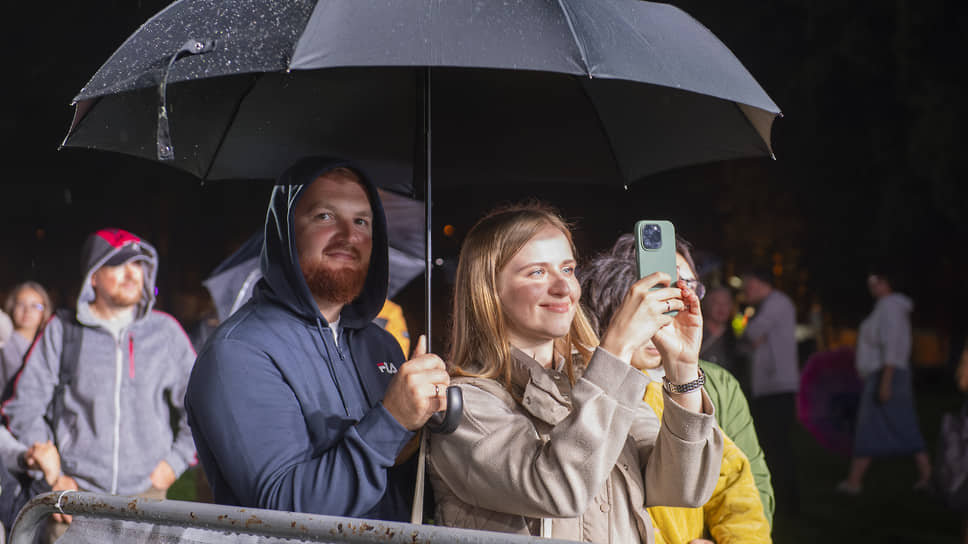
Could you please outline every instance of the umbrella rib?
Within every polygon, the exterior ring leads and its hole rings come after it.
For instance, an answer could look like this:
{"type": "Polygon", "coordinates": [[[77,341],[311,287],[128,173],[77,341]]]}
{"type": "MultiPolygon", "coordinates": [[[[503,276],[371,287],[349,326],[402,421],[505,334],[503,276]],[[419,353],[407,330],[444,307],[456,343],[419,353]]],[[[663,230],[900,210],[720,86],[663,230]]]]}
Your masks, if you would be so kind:
{"type": "Polygon", "coordinates": [[[611,138],[595,102],[583,80],[579,81],[582,91],[593,108],[596,114],[595,118],[599,126],[604,138],[607,143],[608,148],[624,187],[627,188],[630,181],[624,171],[617,155],[611,138]]]}
{"type": "MultiPolygon", "coordinates": [[[[90,94],[86,92],[101,70],[95,73],[73,99],[71,103],[76,103],[85,99],[94,98],[116,93],[123,89],[123,83],[139,78],[150,68],[150,64],[140,71],[108,87],[102,87],[101,89],[90,94]]],[[[102,67],[108,65],[134,38],[143,29],[147,27],[154,21],[161,18],[167,12],[175,8],[176,2],[173,2],[147,20],[118,47],[111,55],[102,67]]],[[[162,62],[167,59],[163,57],[160,59],[156,59],[156,62],[162,62]]],[[[155,86],[153,85],[147,85],[145,87],[155,86]]]]}
{"type": "Polygon", "coordinates": [[[584,65],[585,71],[588,77],[592,78],[591,70],[588,61],[585,46],[575,30],[571,15],[565,5],[563,0],[558,0],[559,7],[560,7],[565,18],[580,55],[582,64],[584,65]]]}
{"type": "Polygon", "coordinates": [[[231,122],[226,124],[215,150],[202,178],[204,180],[208,180],[229,132],[234,124],[243,103],[254,88],[258,81],[262,79],[265,73],[258,73],[242,94],[236,103],[233,111],[230,116],[231,122]]]}
{"type": "MultiPolygon", "coordinates": [[[[761,134],[758,128],[748,114],[743,109],[742,104],[752,108],[761,109],[754,106],[740,103],[736,101],[731,101],[734,107],[738,110],[752,130],[761,137],[758,139],[764,143],[771,159],[776,160],[776,157],[772,147],[771,137],[771,132],[766,135],[761,134]]],[[[781,112],[774,115],[774,121],[777,116],[782,116],[781,112]]]]}

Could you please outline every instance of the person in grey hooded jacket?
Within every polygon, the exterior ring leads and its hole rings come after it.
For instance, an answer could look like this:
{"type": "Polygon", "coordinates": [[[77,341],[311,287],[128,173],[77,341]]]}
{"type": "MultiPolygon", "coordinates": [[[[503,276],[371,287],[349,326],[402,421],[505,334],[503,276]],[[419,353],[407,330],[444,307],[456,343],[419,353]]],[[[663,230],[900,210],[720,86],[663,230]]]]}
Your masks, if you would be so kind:
{"type": "Polygon", "coordinates": [[[81,261],[84,278],[75,311],[61,311],[51,319],[25,360],[11,399],[3,407],[10,429],[20,442],[27,444],[52,440],[61,453],[63,471],[72,486],[86,491],[163,498],[166,490],[194,460],[194,449],[182,402],[195,355],[187,336],[174,318],[153,309],[158,258],[155,248],[140,238],[121,229],[104,229],[89,235],[82,249],[81,261]],[[79,330],[79,352],[73,360],[64,348],[66,331],[71,338],[79,330]],[[172,429],[171,408],[177,416],[177,427],[172,429]],[[63,362],[74,369],[62,373],[63,362]]]}
{"type": "Polygon", "coordinates": [[[388,285],[387,225],[377,191],[362,172],[349,162],[307,157],[287,169],[274,187],[267,216],[261,262],[263,277],[256,285],[252,299],[221,324],[200,353],[187,390],[186,405],[197,449],[216,502],[230,505],[399,521],[409,519],[414,482],[413,462],[402,462],[404,448],[433,413],[446,407],[445,390],[450,381],[442,360],[432,354],[418,355],[407,362],[394,336],[372,322],[385,302],[388,285]]]}

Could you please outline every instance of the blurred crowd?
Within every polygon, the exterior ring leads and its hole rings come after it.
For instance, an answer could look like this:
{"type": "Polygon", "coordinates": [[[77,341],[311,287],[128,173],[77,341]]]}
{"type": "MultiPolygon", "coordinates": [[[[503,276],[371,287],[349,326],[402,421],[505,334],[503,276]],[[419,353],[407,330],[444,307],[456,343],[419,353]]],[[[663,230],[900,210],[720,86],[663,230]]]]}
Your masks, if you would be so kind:
{"type": "MultiPolygon", "coordinates": [[[[29,280],[8,289],[0,319],[0,385],[4,426],[0,428],[0,521],[8,528],[20,507],[35,494],[51,490],[75,490],[158,498],[200,458],[199,497],[222,503],[384,519],[407,519],[413,480],[399,476],[425,455],[435,498],[427,513],[441,524],[605,542],[608,535],[660,542],[769,542],[774,513],[795,516],[800,509],[791,432],[811,412],[815,383],[800,380],[804,363],[827,364],[799,349],[794,301],[775,286],[773,269],[750,266],[736,282],[702,272],[686,239],[676,238],[676,279],[636,269],[636,239],[629,233],[579,266],[567,223],[550,207],[532,203],[502,208],[482,218],[466,237],[456,276],[449,352],[439,357],[410,344],[404,309],[387,298],[386,283],[394,270],[379,257],[387,227],[375,192],[353,168],[318,166],[301,183],[276,186],[295,193],[272,201],[269,212],[289,218],[293,229],[243,247],[206,280],[214,309],[187,334],[176,318],[155,309],[158,254],[149,242],[120,228],[92,232],[81,249],[80,291],[74,307],[55,308],[44,286],[29,280]],[[433,414],[447,407],[443,393],[449,385],[462,388],[465,419],[453,434],[434,434],[418,453],[419,431],[433,414]],[[347,261],[356,276],[343,274],[329,261],[347,261]],[[336,411],[319,422],[309,409],[336,411]],[[341,226],[327,222],[342,215],[357,218],[341,226]],[[313,250],[326,257],[313,265],[313,250]],[[326,477],[309,484],[311,472],[326,477]],[[227,452],[247,452],[230,461],[227,452]]],[[[916,490],[932,487],[932,465],[915,415],[911,366],[911,300],[895,290],[889,270],[872,270],[867,283],[875,307],[860,325],[856,353],[847,364],[857,383],[848,449],[852,458],[838,492],[861,496],[865,472],[879,457],[912,455],[917,471],[916,490]]],[[[43,538],[53,542],[69,528],[70,516],[56,515],[43,538]]],[[[968,370],[959,372],[960,387],[968,390],[968,370]]]]}

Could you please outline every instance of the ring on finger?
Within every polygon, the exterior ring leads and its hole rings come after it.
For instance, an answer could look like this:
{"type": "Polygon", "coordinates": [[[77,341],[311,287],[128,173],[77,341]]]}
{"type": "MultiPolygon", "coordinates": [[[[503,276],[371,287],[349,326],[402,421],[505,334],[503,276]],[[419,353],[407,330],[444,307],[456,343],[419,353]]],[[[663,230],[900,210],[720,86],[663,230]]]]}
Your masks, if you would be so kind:
{"type": "Polygon", "coordinates": [[[435,390],[434,391],[434,395],[435,397],[439,396],[439,385],[437,384],[434,385],[435,390]]]}
{"type": "Polygon", "coordinates": [[[668,300],[665,301],[666,305],[666,311],[667,313],[671,311],[671,302],[668,300]]]}

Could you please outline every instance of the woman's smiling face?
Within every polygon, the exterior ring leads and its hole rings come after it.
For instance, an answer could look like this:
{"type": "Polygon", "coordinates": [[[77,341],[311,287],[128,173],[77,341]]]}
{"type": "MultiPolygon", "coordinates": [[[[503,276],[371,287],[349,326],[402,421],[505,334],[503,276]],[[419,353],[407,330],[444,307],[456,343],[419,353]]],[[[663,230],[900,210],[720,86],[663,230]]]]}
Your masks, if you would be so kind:
{"type": "Polygon", "coordinates": [[[508,321],[508,333],[512,344],[521,349],[548,342],[568,334],[576,311],[581,292],[575,273],[576,262],[568,239],[562,232],[550,225],[538,231],[511,259],[498,274],[497,281],[498,295],[504,314],[508,321]]]}

